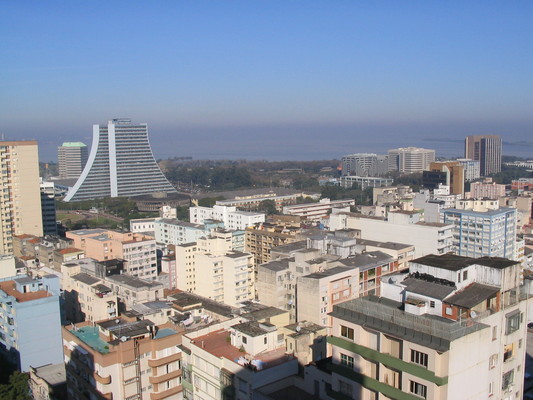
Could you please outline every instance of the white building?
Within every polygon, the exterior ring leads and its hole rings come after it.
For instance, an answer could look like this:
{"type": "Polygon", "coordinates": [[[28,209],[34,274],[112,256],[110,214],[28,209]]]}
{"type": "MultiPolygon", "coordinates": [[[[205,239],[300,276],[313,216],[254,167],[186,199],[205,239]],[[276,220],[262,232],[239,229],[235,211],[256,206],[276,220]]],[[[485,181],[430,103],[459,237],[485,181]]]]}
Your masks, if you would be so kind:
{"type": "Polygon", "coordinates": [[[412,147],[405,148],[401,148],[389,150],[388,155],[389,171],[397,171],[401,173],[412,173],[421,172],[429,169],[430,163],[435,161],[435,150],[412,147]]]}
{"type": "Polygon", "coordinates": [[[283,208],[283,214],[299,216],[309,220],[319,220],[329,214],[333,208],[342,208],[346,211],[349,211],[349,207],[355,205],[355,200],[353,199],[330,200],[329,198],[323,198],[317,203],[308,203],[285,206],[283,208]]]}
{"type": "Polygon", "coordinates": [[[526,302],[519,297],[521,271],[519,263],[504,259],[487,257],[475,259],[447,254],[440,256],[432,255],[413,261],[410,276],[400,275],[389,284],[390,290],[381,297],[369,296],[353,300],[334,306],[332,336],[328,337],[328,342],[332,347],[332,362],[326,367],[330,374],[323,374],[322,378],[329,385],[326,389],[330,398],[352,398],[367,400],[380,398],[425,399],[441,400],[448,399],[518,399],[523,397],[526,339],[526,302]]]}
{"type": "Polygon", "coordinates": [[[214,220],[223,221],[225,229],[243,230],[254,225],[265,222],[265,214],[261,213],[244,211],[239,211],[235,206],[215,205],[211,208],[207,207],[190,207],[189,211],[190,221],[191,223],[200,224],[204,224],[206,220],[214,220]]]}
{"type": "Polygon", "coordinates": [[[420,213],[413,211],[396,211],[388,213],[388,219],[380,217],[370,217],[359,214],[342,212],[338,213],[333,212],[330,217],[330,230],[347,229],[357,229],[361,231],[361,238],[379,241],[389,242],[407,243],[415,246],[415,256],[418,257],[429,254],[444,254],[452,250],[452,233],[453,225],[441,223],[430,223],[422,221],[420,217],[420,213]]]}

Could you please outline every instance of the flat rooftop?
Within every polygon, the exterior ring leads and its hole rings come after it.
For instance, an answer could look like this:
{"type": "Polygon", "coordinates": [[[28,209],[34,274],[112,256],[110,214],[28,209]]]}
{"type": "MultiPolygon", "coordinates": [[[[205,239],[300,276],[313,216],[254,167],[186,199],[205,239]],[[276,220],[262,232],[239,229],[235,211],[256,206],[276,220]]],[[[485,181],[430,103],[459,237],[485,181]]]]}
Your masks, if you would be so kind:
{"type": "Polygon", "coordinates": [[[281,347],[275,350],[263,353],[253,356],[242,352],[237,348],[228,343],[228,339],[230,336],[230,332],[222,329],[194,339],[194,344],[217,357],[223,357],[238,364],[239,359],[246,358],[253,359],[262,361],[264,369],[285,363],[293,359],[285,353],[285,347],[281,347]]]}
{"type": "Polygon", "coordinates": [[[431,266],[452,271],[458,271],[471,265],[476,264],[498,269],[504,269],[518,263],[519,262],[499,257],[486,257],[474,258],[456,255],[451,253],[440,255],[431,254],[414,260],[412,262],[424,265],[431,266]]]}
{"type": "Polygon", "coordinates": [[[9,280],[11,281],[6,281],[0,282],[0,290],[4,291],[8,295],[14,297],[16,301],[20,303],[44,298],[53,296],[46,290],[40,290],[32,292],[22,293],[16,290],[16,285],[14,280],[9,280]]]}
{"type": "Polygon", "coordinates": [[[107,280],[112,282],[112,283],[124,285],[138,289],[143,288],[154,288],[159,286],[163,287],[162,283],[149,281],[123,274],[118,275],[111,275],[105,278],[107,280]]]}

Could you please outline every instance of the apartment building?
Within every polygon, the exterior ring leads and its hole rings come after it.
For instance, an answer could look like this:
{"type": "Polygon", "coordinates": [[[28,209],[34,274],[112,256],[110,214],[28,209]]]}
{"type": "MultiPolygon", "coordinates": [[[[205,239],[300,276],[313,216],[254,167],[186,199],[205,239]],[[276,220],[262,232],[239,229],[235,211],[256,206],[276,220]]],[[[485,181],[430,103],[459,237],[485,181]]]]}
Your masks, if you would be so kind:
{"type": "Polygon", "coordinates": [[[214,205],[212,208],[198,206],[189,208],[189,217],[190,223],[203,224],[208,220],[214,220],[223,221],[223,228],[234,230],[244,230],[249,227],[265,222],[265,214],[263,213],[244,211],[237,210],[235,206],[214,205]]]}
{"type": "Polygon", "coordinates": [[[84,251],[86,256],[101,261],[119,258],[124,260],[124,272],[130,275],[144,279],[157,279],[157,266],[156,241],[151,237],[136,233],[125,233],[102,229],[89,229],[87,230],[79,230],[67,232],[66,236],[73,240],[73,246],[84,251]]]}
{"type": "Polygon", "coordinates": [[[328,337],[328,342],[332,347],[332,362],[324,368],[330,372],[321,376],[326,380],[325,391],[329,398],[388,399],[392,398],[413,399],[507,399],[522,398],[525,353],[526,325],[523,318],[527,304],[520,296],[520,265],[513,261],[495,257],[471,258],[447,254],[441,256],[431,255],[414,260],[409,275],[398,275],[383,291],[382,297],[368,296],[356,299],[334,306],[332,336],[328,337]]]}
{"type": "Polygon", "coordinates": [[[177,400],[182,398],[182,352],[179,348],[182,340],[181,330],[172,324],[167,324],[158,326],[148,319],[139,321],[119,318],[99,322],[95,324],[83,323],[63,327],[62,331],[67,380],[67,389],[69,398],[85,400],[100,399],[177,400]]]}
{"type": "Polygon", "coordinates": [[[233,248],[231,232],[215,231],[211,236],[200,239],[196,242],[175,247],[176,283],[176,288],[203,296],[231,306],[238,307],[241,303],[254,299],[254,283],[253,256],[249,253],[234,250],[233,248]]]}
{"type": "Polygon", "coordinates": [[[8,361],[16,366],[18,370],[25,372],[29,371],[31,366],[40,366],[50,363],[62,363],[62,354],[60,338],[61,334],[60,301],[60,287],[59,278],[53,275],[46,275],[36,280],[24,275],[6,279],[0,282],[0,353],[8,361]]]}
{"type": "Polygon", "coordinates": [[[183,336],[183,385],[185,398],[220,399],[232,398],[236,400],[243,400],[258,397],[257,391],[261,388],[298,373],[298,359],[288,352],[285,346],[284,335],[280,333],[276,326],[266,322],[252,322],[232,323],[229,327],[227,323],[218,325],[188,333],[183,336]]]}
{"type": "Polygon", "coordinates": [[[453,225],[453,248],[455,253],[463,256],[474,257],[489,256],[516,259],[517,211],[513,208],[500,207],[498,200],[474,200],[470,199],[457,201],[455,208],[443,210],[444,223],[453,225]]]}
{"type": "Polygon", "coordinates": [[[109,266],[91,259],[83,259],[78,261],[63,264],[61,268],[62,282],[62,288],[66,291],[71,303],[68,307],[71,311],[69,315],[76,317],[72,320],[79,320],[80,316],[87,320],[98,321],[102,316],[108,318],[137,304],[152,301],[156,301],[164,297],[164,287],[162,283],[142,279],[119,273],[120,269],[117,270],[116,265],[109,266]],[[115,274],[109,275],[105,274],[109,270],[115,274]]]}
{"type": "Polygon", "coordinates": [[[452,235],[453,224],[449,223],[430,222],[426,222],[421,219],[421,214],[413,211],[397,211],[388,213],[388,218],[365,216],[361,214],[340,212],[338,213],[333,212],[330,217],[330,229],[333,231],[340,229],[355,229],[360,230],[362,239],[387,242],[386,241],[410,244],[414,246],[415,253],[415,257],[418,257],[429,254],[444,254],[452,250],[452,235]]]}
{"type": "Polygon", "coordinates": [[[254,262],[256,266],[270,261],[270,251],[275,247],[293,242],[299,240],[298,234],[301,230],[299,226],[298,227],[284,224],[268,223],[264,223],[257,227],[251,228],[247,228],[245,232],[245,250],[254,255],[254,262]]]}
{"type": "Polygon", "coordinates": [[[56,364],[48,364],[37,367],[31,367],[28,382],[32,398],[35,400],[48,400],[63,399],[67,398],[66,383],[66,375],[65,366],[63,362],[56,364]]]}
{"type": "Polygon", "coordinates": [[[506,192],[505,185],[496,183],[492,181],[492,178],[486,178],[481,182],[475,182],[471,183],[470,188],[470,193],[469,198],[474,199],[486,199],[484,198],[492,199],[496,199],[505,196],[506,192]]]}
{"type": "Polygon", "coordinates": [[[113,318],[118,316],[119,301],[117,296],[110,287],[104,284],[101,279],[97,278],[86,273],[81,272],[74,275],[63,275],[62,286],[65,304],[64,308],[66,321],[76,323],[86,321],[93,322],[113,318]]]}
{"type": "Polygon", "coordinates": [[[308,203],[285,206],[283,208],[282,214],[299,216],[303,219],[307,220],[316,221],[326,217],[330,214],[333,208],[341,208],[345,211],[350,211],[350,207],[355,205],[355,200],[351,199],[331,200],[328,198],[324,198],[315,203],[308,203]]]}
{"type": "Polygon", "coordinates": [[[30,234],[28,235],[42,236],[43,232],[39,176],[38,151],[37,141],[0,141],[0,181],[2,188],[2,194],[0,198],[0,254],[13,254],[13,235],[30,234]]]}
{"type": "MultiPolygon", "coordinates": [[[[291,204],[296,204],[297,199],[309,197],[315,200],[320,199],[320,194],[299,192],[287,194],[278,194],[273,192],[265,193],[262,190],[261,193],[249,193],[251,194],[244,193],[232,196],[234,199],[220,200],[216,201],[216,205],[225,206],[236,207],[240,209],[251,211],[256,209],[260,206],[262,201],[267,200],[273,200],[277,210],[280,211],[284,205],[291,204]]],[[[227,192],[228,197],[232,195],[232,192],[227,192]]],[[[276,188],[277,191],[280,191],[280,188],[276,188]]]]}
{"type": "Polygon", "coordinates": [[[355,185],[363,189],[370,187],[374,188],[379,187],[387,187],[393,184],[394,180],[393,178],[377,177],[357,176],[351,175],[347,175],[340,178],[340,185],[345,188],[351,188],[355,185]]]}

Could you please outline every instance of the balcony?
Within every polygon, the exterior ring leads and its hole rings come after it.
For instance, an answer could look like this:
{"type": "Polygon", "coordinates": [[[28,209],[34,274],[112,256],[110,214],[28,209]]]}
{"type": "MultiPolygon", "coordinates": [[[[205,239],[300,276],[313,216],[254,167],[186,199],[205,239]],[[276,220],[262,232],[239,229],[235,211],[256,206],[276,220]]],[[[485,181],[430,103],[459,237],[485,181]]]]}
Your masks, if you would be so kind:
{"type": "Polygon", "coordinates": [[[177,361],[181,359],[181,352],[178,352],[178,353],[165,357],[158,359],[154,359],[148,360],[148,365],[153,368],[155,367],[159,367],[166,364],[177,361]]]}
{"type": "Polygon", "coordinates": [[[103,377],[101,376],[96,372],[94,372],[93,375],[94,379],[98,382],[105,385],[109,385],[111,382],[111,377],[109,374],[107,377],[103,377]]]}
{"type": "Polygon", "coordinates": [[[153,400],[161,400],[171,396],[175,394],[180,393],[183,389],[181,385],[160,392],[154,393],[150,393],[150,399],[153,400]]]}
{"type": "Polygon", "coordinates": [[[159,384],[166,381],[179,377],[183,374],[181,370],[177,370],[172,372],[165,374],[157,376],[153,376],[149,377],[149,380],[151,384],[159,384]]]}

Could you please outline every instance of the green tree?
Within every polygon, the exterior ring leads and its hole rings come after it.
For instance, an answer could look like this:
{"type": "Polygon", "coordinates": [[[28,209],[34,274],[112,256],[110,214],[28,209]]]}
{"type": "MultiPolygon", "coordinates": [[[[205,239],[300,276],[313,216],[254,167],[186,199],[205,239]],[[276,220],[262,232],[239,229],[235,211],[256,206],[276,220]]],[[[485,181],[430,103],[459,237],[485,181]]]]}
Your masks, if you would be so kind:
{"type": "Polygon", "coordinates": [[[7,384],[0,385],[0,400],[31,400],[32,398],[29,393],[29,389],[28,380],[29,378],[27,374],[16,371],[9,376],[9,383],[7,384]]]}
{"type": "Polygon", "coordinates": [[[258,210],[259,212],[263,212],[268,215],[278,214],[276,207],[275,201],[273,200],[267,199],[269,200],[264,200],[259,203],[258,210]]]}

